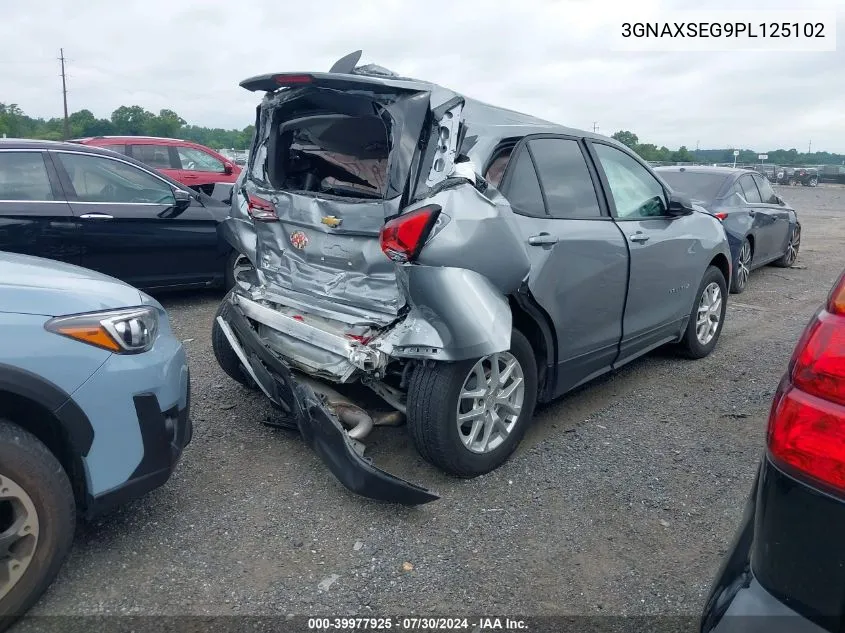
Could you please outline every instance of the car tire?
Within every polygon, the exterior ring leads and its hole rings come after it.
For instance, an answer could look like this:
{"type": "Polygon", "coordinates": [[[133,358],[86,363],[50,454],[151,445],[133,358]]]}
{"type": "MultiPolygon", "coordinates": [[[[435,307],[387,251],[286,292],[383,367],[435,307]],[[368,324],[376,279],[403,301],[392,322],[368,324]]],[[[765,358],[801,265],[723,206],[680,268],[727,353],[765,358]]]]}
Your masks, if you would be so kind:
{"type": "Polygon", "coordinates": [[[224,288],[226,292],[230,291],[235,285],[237,276],[236,271],[240,268],[248,265],[251,267],[252,265],[246,256],[233,250],[226,259],[224,274],[224,288]]]}
{"type": "Polygon", "coordinates": [[[476,477],[496,469],[508,459],[523,437],[532,418],[537,398],[537,366],[531,345],[523,334],[514,329],[508,352],[453,363],[437,362],[420,364],[414,369],[409,384],[407,403],[408,426],[415,446],[424,459],[450,474],[466,478],[476,477]],[[504,383],[499,383],[497,392],[490,391],[489,383],[480,386],[481,374],[489,381],[494,362],[500,371],[507,369],[516,361],[504,383]],[[510,406],[496,404],[495,395],[511,388],[512,392],[510,406]],[[462,413],[483,412],[460,425],[457,415],[469,405],[470,411],[462,413]],[[501,427],[493,422],[501,411],[509,411],[501,427]],[[486,391],[484,396],[471,397],[461,394],[486,391]],[[521,378],[521,392],[514,385],[521,378]],[[512,407],[516,402],[519,408],[517,414],[512,407]],[[516,416],[508,421],[507,416],[516,416]]]}
{"type": "Polygon", "coordinates": [[[227,295],[218,308],[212,324],[212,349],[215,357],[221,369],[231,378],[245,387],[252,389],[257,389],[257,385],[247,372],[225,335],[217,319],[220,315],[225,319],[230,309],[229,296],[227,295]]]}
{"type": "Polygon", "coordinates": [[[732,276],[730,290],[731,294],[741,294],[746,289],[750,273],[751,265],[753,258],[753,249],[750,241],[746,238],[743,242],[737,259],[737,263],[735,267],[735,274],[732,276]]]}
{"type": "Polygon", "coordinates": [[[796,182],[794,178],[789,178],[787,182],[788,186],[795,186],[795,182],[796,182]]]}
{"type": "Polygon", "coordinates": [[[718,267],[710,265],[706,271],[699,286],[684,335],[680,343],[682,353],[687,357],[693,359],[701,359],[710,354],[715,347],[723,327],[727,303],[727,286],[724,275],[718,267]],[[705,332],[704,327],[707,326],[706,334],[702,336],[705,332]]]}
{"type": "Polygon", "coordinates": [[[772,263],[773,266],[784,268],[791,267],[797,259],[800,248],[801,232],[801,225],[797,223],[791,227],[786,250],[783,255],[772,263]]]}
{"type": "Polygon", "coordinates": [[[818,184],[818,178],[816,177],[811,177],[808,182],[808,186],[812,187],[816,187],[818,184]]]}
{"type": "MultiPolygon", "coordinates": [[[[55,578],[72,545],[76,520],[75,501],[70,481],[63,467],[46,446],[30,433],[4,419],[0,419],[0,534],[17,526],[21,536],[8,546],[15,554],[19,563],[17,579],[13,582],[10,577],[0,578],[0,631],[5,630],[34,604],[55,578]]],[[[0,559],[7,554],[5,550],[0,553],[0,559]]]]}

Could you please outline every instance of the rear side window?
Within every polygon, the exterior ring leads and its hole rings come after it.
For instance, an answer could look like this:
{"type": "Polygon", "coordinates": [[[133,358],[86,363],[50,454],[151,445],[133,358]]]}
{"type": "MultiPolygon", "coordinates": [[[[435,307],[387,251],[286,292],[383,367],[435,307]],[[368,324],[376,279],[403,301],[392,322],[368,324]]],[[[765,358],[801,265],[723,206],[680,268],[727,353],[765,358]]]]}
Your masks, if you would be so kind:
{"type": "Polygon", "coordinates": [[[583,154],[577,141],[557,138],[534,139],[528,143],[534,158],[550,216],[558,218],[572,218],[599,217],[601,213],[593,183],[583,154]]]}
{"type": "Polygon", "coordinates": [[[220,173],[224,173],[224,164],[219,160],[207,153],[201,150],[189,147],[177,147],[176,150],[181,164],[181,168],[185,170],[196,171],[220,173]]]}
{"type": "Polygon", "coordinates": [[[116,144],[112,145],[103,145],[102,147],[105,149],[126,155],[127,153],[127,146],[124,144],[116,144]]]}
{"type": "Polygon", "coordinates": [[[770,204],[778,204],[777,196],[768,181],[758,176],[754,176],[754,180],[758,188],[763,203],[770,204]]]}
{"type": "Polygon", "coordinates": [[[169,147],[163,145],[140,144],[131,146],[131,153],[132,157],[156,169],[170,169],[174,167],[171,161],[170,156],[169,147]]]}
{"type": "Polygon", "coordinates": [[[270,182],[275,188],[288,191],[324,193],[343,197],[380,199],[384,197],[388,182],[389,132],[385,121],[374,115],[321,114],[293,118],[289,116],[274,128],[268,141],[265,162],[259,150],[255,169],[265,173],[253,175],[270,182]]]}
{"type": "Polygon", "coordinates": [[[510,169],[506,183],[504,192],[514,210],[519,213],[537,217],[546,217],[545,207],[539,183],[530,154],[527,149],[523,147],[510,169]]]}
{"type": "Polygon", "coordinates": [[[761,199],[760,194],[751,175],[749,174],[745,174],[739,180],[739,184],[743,191],[743,195],[748,203],[760,203],[761,199]]]}
{"type": "Polygon", "coordinates": [[[43,157],[41,152],[0,152],[0,200],[53,201],[54,197],[43,157]]]}

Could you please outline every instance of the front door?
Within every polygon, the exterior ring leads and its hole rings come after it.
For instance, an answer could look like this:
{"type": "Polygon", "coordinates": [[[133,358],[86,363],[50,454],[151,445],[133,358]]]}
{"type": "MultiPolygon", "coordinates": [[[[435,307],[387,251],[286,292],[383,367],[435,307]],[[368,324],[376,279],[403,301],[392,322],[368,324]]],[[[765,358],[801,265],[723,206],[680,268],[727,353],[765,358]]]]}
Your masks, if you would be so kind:
{"type": "Polygon", "coordinates": [[[177,208],[172,186],[157,176],[125,161],[108,157],[67,151],[54,151],[54,155],[61,178],[66,180],[70,205],[74,215],[81,222],[83,250],[82,265],[115,277],[142,288],[206,283],[220,272],[216,222],[211,214],[196,201],[182,211],[177,208]]]}
{"type": "Polygon", "coordinates": [[[776,194],[768,181],[755,174],[753,178],[761,196],[761,203],[758,213],[765,214],[770,232],[771,243],[769,247],[769,258],[776,258],[782,255],[786,250],[791,224],[791,214],[789,209],[780,203],[776,194]]]}
{"type": "Polygon", "coordinates": [[[549,316],[554,326],[558,346],[556,395],[610,369],[618,353],[627,280],[627,251],[623,236],[610,217],[596,190],[596,173],[588,166],[581,139],[561,136],[536,136],[527,138],[516,147],[504,176],[501,189],[510,202],[529,252],[531,263],[528,284],[532,295],[549,316]]]}
{"type": "Polygon", "coordinates": [[[72,214],[50,160],[46,153],[39,150],[0,150],[0,250],[43,257],[75,264],[80,264],[80,240],[79,224],[72,214]]]}
{"type": "Polygon", "coordinates": [[[646,166],[632,155],[608,144],[593,141],[592,146],[601,169],[615,221],[625,235],[630,255],[630,273],[619,362],[623,362],[678,337],[683,320],[689,315],[700,280],[700,256],[697,237],[688,227],[691,220],[689,216],[672,217],[667,214],[668,199],[663,187],[646,166]]]}

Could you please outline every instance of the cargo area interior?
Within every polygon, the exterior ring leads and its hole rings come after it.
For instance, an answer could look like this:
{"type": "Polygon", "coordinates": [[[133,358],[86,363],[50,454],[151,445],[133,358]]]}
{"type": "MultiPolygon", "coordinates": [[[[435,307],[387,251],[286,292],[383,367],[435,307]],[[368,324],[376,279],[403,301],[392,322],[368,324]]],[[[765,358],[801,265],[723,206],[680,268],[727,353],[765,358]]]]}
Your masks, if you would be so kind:
{"type": "Polygon", "coordinates": [[[260,175],[276,189],[294,192],[312,192],[346,197],[379,199],[384,196],[390,147],[390,117],[375,102],[366,98],[316,89],[274,108],[268,114],[271,118],[267,144],[267,166],[257,165],[255,169],[266,172],[260,175]]]}

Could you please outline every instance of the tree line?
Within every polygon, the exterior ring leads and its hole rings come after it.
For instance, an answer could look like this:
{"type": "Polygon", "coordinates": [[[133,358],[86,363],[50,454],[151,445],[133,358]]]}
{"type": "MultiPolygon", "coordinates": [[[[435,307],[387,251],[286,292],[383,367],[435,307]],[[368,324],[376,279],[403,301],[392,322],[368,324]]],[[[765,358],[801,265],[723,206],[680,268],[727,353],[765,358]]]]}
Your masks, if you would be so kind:
{"type": "MultiPolygon", "coordinates": [[[[69,115],[70,138],[113,135],[128,136],[144,135],[185,139],[217,149],[248,149],[255,128],[252,124],[240,130],[234,129],[210,128],[188,124],[175,111],[163,109],[156,114],[137,105],[119,107],[107,118],[98,118],[89,110],[83,109],[69,115]]],[[[676,150],[640,142],[637,134],[622,129],[611,136],[638,153],[644,160],[659,162],[685,162],[730,163],[734,161],[733,148],[700,150],[690,151],[685,145],[676,150]]],[[[17,104],[0,104],[0,136],[53,140],[63,140],[63,119],[57,117],[46,119],[27,116],[17,104]]],[[[845,164],[845,155],[826,152],[802,153],[794,149],[768,150],[768,163],[782,165],[798,165],[845,164]]],[[[757,162],[758,151],[742,148],[736,162],[740,164],[757,162]]]]}
{"type": "MultiPolygon", "coordinates": [[[[734,163],[734,148],[697,150],[690,151],[685,145],[674,151],[664,146],[659,148],[653,144],[640,144],[637,135],[624,129],[613,134],[612,138],[629,147],[647,161],[666,162],[734,163]]],[[[761,152],[749,149],[740,149],[736,160],[737,164],[757,163],[759,153],[768,154],[767,163],[786,166],[801,165],[845,164],[845,155],[826,152],[803,153],[793,148],[788,150],[780,149],[761,152]]]]}
{"type": "MultiPolygon", "coordinates": [[[[83,109],[68,115],[70,138],[113,135],[124,136],[137,136],[142,135],[175,138],[193,141],[217,149],[246,149],[250,144],[255,127],[251,125],[240,130],[234,129],[210,128],[188,124],[174,110],[161,109],[157,115],[138,105],[119,107],[107,118],[98,118],[89,110],[83,109]]],[[[64,140],[63,119],[54,117],[49,119],[35,118],[26,115],[17,104],[0,104],[0,136],[49,140],[64,140]]]]}

